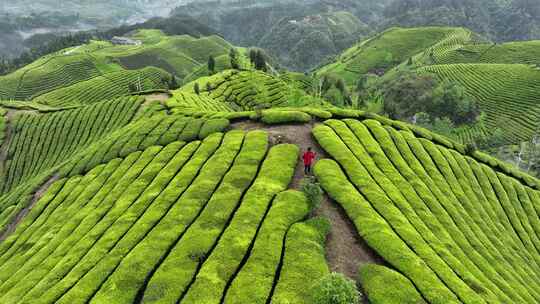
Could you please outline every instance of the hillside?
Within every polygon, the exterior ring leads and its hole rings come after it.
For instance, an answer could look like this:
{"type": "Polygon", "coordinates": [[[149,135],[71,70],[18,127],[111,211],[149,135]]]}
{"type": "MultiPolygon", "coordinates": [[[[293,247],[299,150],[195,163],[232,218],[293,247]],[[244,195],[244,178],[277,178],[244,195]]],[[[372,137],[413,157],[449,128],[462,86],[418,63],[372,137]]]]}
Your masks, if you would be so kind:
{"type": "MultiPolygon", "coordinates": [[[[0,304],[48,303],[313,304],[436,304],[539,303],[540,293],[540,180],[476,148],[478,138],[493,140],[493,134],[500,134],[503,144],[527,141],[538,145],[540,74],[537,41],[495,44],[464,28],[427,27],[423,28],[392,28],[361,42],[312,74],[287,71],[274,67],[271,58],[264,58],[243,48],[237,48],[219,36],[166,35],[161,29],[136,30],[128,35],[141,44],[119,45],[97,40],[50,54],[0,79],[0,304]],[[454,110],[468,116],[466,101],[474,100],[479,110],[463,124],[449,124],[451,138],[421,127],[430,113],[407,107],[384,108],[396,96],[407,104],[440,103],[436,111],[454,110]],[[312,170],[304,164],[310,150],[315,158],[312,170]],[[440,88],[439,83],[451,83],[452,95],[440,88]],[[207,59],[215,57],[215,71],[208,71],[207,59]],[[237,50],[237,64],[231,64],[232,50],[237,50]],[[267,60],[259,71],[254,68],[261,60],[267,60]],[[411,123],[388,117],[410,118],[411,123]],[[375,108],[377,114],[360,108],[375,108]]],[[[331,26],[353,28],[357,18],[337,10],[314,22],[315,31],[331,26]],[[351,23],[339,24],[336,15],[351,23]]],[[[301,22],[313,22],[296,17],[279,36],[301,37],[301,22]]],[[[218,2],[234,11],[237,0],[218,2]]],[[[325,32],[335,43],[346,36],[325,32]]],[[[250,8],[264,7],[265,0],[250,8]]]]}
{"type": "Polygon", "coordinates": [[[476,101],[481,112],[485,113],[485,120],[474,125],[462,125],[450,132],[463,143],[474,143],[489,140],[496,131],[500,133],[505,144],[516,144],[531,140],[538,131],[538,96],[540,89],[537,84],[540,76],[539,65],[538,41],[523,41],[498,44],[487,41],[471,31],[460,28],[420,27],[422,28],[393,28],[362,42],[346,51],[333,62],[317,70],[318,75],[333,75],[343,79],[352,91],[363,79],[369,79],[368,90],[370,85],[382,86],[405,71],[413,71],[421,75],[433,75],[441,82],[448,82],[458,84],[466,90],[466,95],[476,101]]]}
{"type": "Polygon", "coordinates": [[[422,68],[421,72],[435,73],[440,79],[452,81],[458,83],[467,89],[467,94],[479,102],[481,109],[487,114],[485,126],[464,131],[459,134],[462,142],[473,142],[476,138],[488,135],[490,130],[503,129],[505,142],[516,143],[529,140],[537,134],[540,120],[540,108],[538,104],[538,94],[540,90],[540,70],[524,64],[449,64],[447,65],[435,65],[422,68]]]}
{"type": "Polygon", "coordinates": [[[317,66],[324,59],[335,56],[364,36],[370,33],[375,26],[367,27],[381,18],[383,7],[392,1],[387,0],[381,1],[366,0],[362,1],[309,0],[297,1],[286,0],[274,1],[261,1],[235,0],[233,1],[191,1],[176,8],[172,14],[188,15],[214,28],[229,41],[237,45],[246,47],[254,46],[266,49],[276,58],[281,65],[289,69],[302,72],[308,71],[317,66]]]}
{"type": "Polygon", "coordinates": [[[328,57],[339,53],[350,46],[369,31],[368,27],[353,15],[347,12],[333,12],[324,14],[305,16],[301,18],[293,17],[284,18],[272,26],[272,28],[261,39],[256,45],[267,50],[270,54],[279,59],[280,63],[284,66],[290,69],[302,71],[306,71],[313,68],[328,57]]]}
{"type": "Polygon", "coordinates": [[[165,106],[131,97],[48,112],[8,109],[5,138],[0,149],[3,184],[0,200],[2,233],[0,245],[0,301],[4,303],[26,302],[39,298],[41,303],[147,303],[313,303],[313,284],[331,271],[339,270],[360,281],[371,303],[405,303],[412,300],[430,303],[536,303],[537,245],[540,224],[535,216],[540,182],[478,151],[466,156],[464,146],[425,130],[368,113],[329,107],[277,108],[263,88],[296,85],[261,74],[223,73],[208,78],[217,89],[196,95],[191,114],[179,98],[187,96],[194,84],[176,91],[165,106]],[[303,176],[298,154],[309,146],[316,147],[320,159],[314,170],[328,196],[319,208],[311,204],[299,187],[303,176]],[[255,106],[239,96],[257,82],[260,101],[273,109],[251,111],[255,106]],[[346,249],[335,238],[350,234],[351,247],[346,249]],[[216,92],[230,92],[229,103],[216,92]]]}
{"type": "Polygon", "coordinates": [[[392,28],[378,34],[361,42],[345,51],[333,62],[317,70],[317,74],[336,74],[340,76],[350,85],[355,84],[363,75],[370,74],[382,75],[389,70],[405,61],[411,57],[423,52],[427,49],[436,48],[440,46],[444,47],[448,45],[463,44],[471,40],[472,33],[466,29],[458,28],[430,27],[423,27],[419,28],[392,28]]]}
{"type": "Polygon", "coordinates": [[[227,55],[233,46],[218,36],[212,36],[197,38],[185,35],[179,36],[168,36],[158,30],[140,30],[133,35],[133,39],[141,41],[143,45],[117,45],[104,41],[93,41],[88,44],[67,49],[44,57],[6,76],[0,76],[0,100],[35,100],[44,104],[72,102],[88,102],[104,100],[122,96],[137,91],[167,89],[173,74],[181,84],[182,79],[192,77],[193,73],[208,74],[206,67],[209,55],[218,58],[216,67],[217,71],[230,68],[230,62],[227,55]],[[95,90],[87,90],[90,86],[95,90]]]}

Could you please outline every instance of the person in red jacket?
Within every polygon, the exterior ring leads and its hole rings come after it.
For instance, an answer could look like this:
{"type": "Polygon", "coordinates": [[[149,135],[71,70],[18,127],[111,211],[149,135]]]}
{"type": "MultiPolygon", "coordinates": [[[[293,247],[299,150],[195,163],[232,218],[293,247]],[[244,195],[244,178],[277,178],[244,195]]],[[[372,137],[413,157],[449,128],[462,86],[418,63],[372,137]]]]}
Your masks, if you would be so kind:
{"type": "Polygon", "coordinates": [[[317,155],[313,152],[311,147],[309,147],[307,151],[303,153],[302,160],[303,158],[304,166],[304,171],[306,175],[310,174],[312,170],[312,166],[316,156],[317,155]]]}

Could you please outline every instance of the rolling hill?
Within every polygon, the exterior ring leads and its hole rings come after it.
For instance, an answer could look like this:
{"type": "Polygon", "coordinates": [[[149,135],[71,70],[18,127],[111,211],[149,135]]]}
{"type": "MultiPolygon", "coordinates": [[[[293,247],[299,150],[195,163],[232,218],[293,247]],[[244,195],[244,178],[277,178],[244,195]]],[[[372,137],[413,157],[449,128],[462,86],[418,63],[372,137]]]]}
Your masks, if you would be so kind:
{"type": "Polygon", "coordinates": [[[356,46],[319,72],[341,75],[353,84],[357,77],[374,72],[388,78],[401,69],[411,69],[463,84],[488,115],[487,127],[463,136],[459,142],[414,125],[360,110],[335,107],[312,92],[320,81],[308,74],[267,72],[250,69],[245,56],[240,58],[242,69],[230,69],[224,57],[232,46],[217,36],[204,37],[168,36],[157,30],[140,31],[131,36],[142,41],[140,46],[116,46],[97,41],[50,55],[0,80],[5,83],[0,108],[0,303],[203,303],[318,304],[321,292],[337,293],[326,280],[338,272],[346,276],[353,293],[361,292],[364,304],[533,303],[540,302],[540,180],[467,144],[467,137],[484,136],[497,126],[504,126],[507,141],[531,137],[539,114],[535,97],[540,88],[532,42],[492,45],[462,28],[391,29],[356,46]],[[310,147],[317,154],[312,176],[305,173],[301,154],[310,147]],[[216,54],[218,71],[209,76],[204,63],[209,54],[216,54]],[[172,74],[183,73],[183,86],[169,92],[172,74]],[[467,62],[473,58],[487,58],[481,62],[467,62]]]}
{"type": "Polygon", "coordinates": [[[343,52],[334,62],[322,67],[317,70],[317,74],[337,74],[343,78],[349,85],[353,85],[364,75],[368,73],[382,75],[389,70],[412,57],[424,52],[427,49],[458,45],[464,44],[471,40],[473,34],[468,30],[460,28],[430,27],[423,27],[419,28],[391,28],[363,41],[343,52]]]}
{"type": "Polygon", "coordinates": [[[504,140],[508,145],[531,140],[538,131],[539,121],[538,95],[540,91],[538,80],[540,76],[539,64],[538,41],[511,42],[500,44],[490,42],[466,29],[455,28],[423,27],[421,28],[392,28],[357,45],[346,51],[334,62],[321,68],[316,72],[320,75],[329,74],[343,78],[350,87],[355,86],[357,82],[367,75],[386,81],[397,75],[400,70],[413,70],[421,74],[431,74],[441,81],[448,81],[459,84],[466,89],[466,94],[477,102],[481,111],[487,115],[483,124],[472,127],[462,127],[454,132],[462,143],[473,143],[489,136],[498,129],[502,130],[504,140]]]}
{"type": "Polygon", "coordinates": [[[133,39],[141,41],[143,45],[117,45],[104,41],[93,41],[88,44],[63,50],[43,57],[33,63],[5,76],[0,76],[0,100],[35,100],[43,104],[73,102],[88,102],[109,99],[132,93],[129,87],[134,86],[136,91],[167,89],[171,81],[171,74],[178,78],[179,83],[185,78],[193,78],[192,74],[196,75],[209,74],[206,67],[209,55],[218,58],[216,67],[217,71],[231,67],[227,55],[233,46],[218,36],[212,36],[196,38],[187,35],[177,36],[168,36],[158,30],[140,30],[133,35],[133,39]],[[87,87],[94,87],[95,91],[89,97],[87,87]]]}
{"type": "MultiPolygon", "coordinates": [[[[262,111],[233,107],[213,91],[198,97],[214,107],[196,103],[200,112],[191,114],[178,103],[192,86],[178,90],[165,106],[134,97],[100,102],[48,112],[6,109],[6,139],[0,148],[3,184],[0,202],[2,232],[0,246],[0,301],[4,303],[24,303],[39,299],[40,303],[281,303],[311,303],[314,284],[333,269],[343,269],[346,251],[325,239],[328,234],[351,232],[353,248],[367,255],[345,271],[362,283],[364,293],[372,303],[536,303],[538,295],[535,278],[538,274],[538,205],[540,181],[480,152],[465,155],[465,146],[414,126],[361,111],[338,109],[326,105],[298,108],[273,106],[262,111]],[[320,157],[314,172],[329,196],[318,208],[299,189],[303,174],[298,152],[315,146],[320,157]],[[335,216],[324,220],[332,208],[339,208],[335,216]],[[341,260],[326,260],[331,255],[341,255],[341,260]],[[357,244],[361,238],[366,241],[366,249],[357,244]]],[[[223,79],[225,88],[238,87],[239,94],[268,75],[224,72],[208,79],[223,79]]]]}
{"type": "Polygon", "coordinates": [[[279,59],[280,63],[287,68],[299,71],[308,71],[315,67],[322,61],[339,53],[353,44],[361,37],[366,35],[369,31],[368,26],[353,15],[347,12],[333,12],[321,14],[305,16],[301,18],[295,17],[287,17],[274,24],[270,30],[266,33],[256,45],[266,50],[274,57],[279,59]]]}

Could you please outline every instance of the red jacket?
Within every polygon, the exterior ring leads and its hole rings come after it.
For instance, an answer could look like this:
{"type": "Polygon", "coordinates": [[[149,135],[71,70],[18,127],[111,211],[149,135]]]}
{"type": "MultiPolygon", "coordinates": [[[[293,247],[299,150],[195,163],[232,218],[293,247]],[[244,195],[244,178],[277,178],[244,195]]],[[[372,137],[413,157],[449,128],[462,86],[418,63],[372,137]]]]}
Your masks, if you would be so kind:
{"type": "Polygon", "coordinates": [[[312,164],[314,159],[315,159],[316,154],[315,153],[311,151],[308,151],[304,153],[302,157],[303,159],[304,165],[310,165],[312,164]]]}

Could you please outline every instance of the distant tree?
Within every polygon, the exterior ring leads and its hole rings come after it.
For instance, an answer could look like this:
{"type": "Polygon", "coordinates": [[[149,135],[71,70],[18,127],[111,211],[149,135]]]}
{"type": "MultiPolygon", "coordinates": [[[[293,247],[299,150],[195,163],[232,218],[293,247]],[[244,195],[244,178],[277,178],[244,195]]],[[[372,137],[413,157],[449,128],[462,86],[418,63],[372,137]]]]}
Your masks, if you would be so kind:
{"type": "Polygon", "coordinates": [[[346,92],[347,90],[346,85],[343,79],[341,78],[339,78],[336,82],[336,88],[344,95],[348,92],[346,92]]]}
{"type": "Polygon", "coordinates": [[[332,88],[327,91],[324,95],[324,99],[336,106],[341,107],[345,105],[344,98],[343,94],[336,88],[332,86],[332,88]]]}
{"type": "Polygon", "coordinates": [[[207,66],[208,64],[208,71],[212,74],[216,73],[215,72],[215,63],[216,65],[215,58],[213,56],[209,56],[208,62],[207,66]]]}
{"type": "Polygon", "coordinates": [[[238,69],[240,68],[239,63],[237,50],[235,48],[231,48],[229,53],[230,63],[232,69],[238,69]]]}
{"type": "Polygon", "coordinates": [[[170,90],[171,89],[174,90],[174,89],[178,89],[179,87],[179,85],[177,81],[176,76],[173,75],[170,81],[168,86],[170,90]]]}
{"type": "Polygon", "coordinates": [[[321,90],[323,94],[329,90],[332,86],[332,81],[328,75],[324,75],[322,78],[322,81],[321,90]]]}
{"type": "Polygon", "coordinates": [[[267,67],[265,55],[263,51],[259,50],[258,49],[255,53],[254,63],[255,65],[255,69],[263,71],[267,71],[267,67]]]}
{"type": "Polygon", "coordinates": [[[200,88],[198,83],[195,83],[194,86],[194,91],[198,96],[200,93],[200,88]]]}
{"type": "Polygon", "coordinates": [[[251,50],[250,48],[249,55],[251,65],[255,66],[256,59],[257,55],[257,50],[252,48],[251,50]]]}
{"type": "Polygon", "coordinates": [[[356,91],[359,93],[365,90],[367,86],[367,81],[368,79],[366,75],[362,75],[358,80],[356,84],[356,91]]]}
{"type": "Polygon", "coordinates": [[[469,98],[465,93],[465,89],[458,84],[450,82],[438,82],[436,78],[432,75],[426,74],[420,74],[410,71],[401,71],[397,76],[379,85],[384,97],[384,110],[390,117],[400,119],[409,119],[413,117],[418,113],[423,112],[429,115],[432,120],[447,118],[455,125],[470,123],[475,121],[480,112],[475,101],[469,98]]]}

